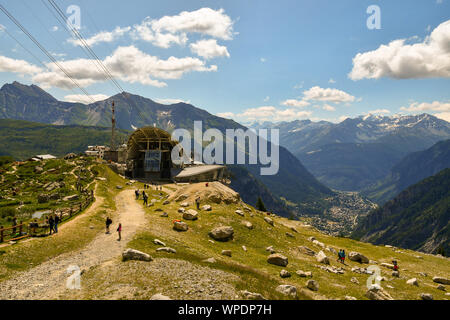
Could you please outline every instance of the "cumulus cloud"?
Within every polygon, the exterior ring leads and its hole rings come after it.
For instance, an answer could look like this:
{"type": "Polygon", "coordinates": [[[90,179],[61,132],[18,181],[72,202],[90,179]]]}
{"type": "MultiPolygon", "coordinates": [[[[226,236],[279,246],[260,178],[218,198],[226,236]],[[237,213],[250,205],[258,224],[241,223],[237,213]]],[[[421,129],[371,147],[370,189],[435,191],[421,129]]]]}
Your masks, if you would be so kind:
{"type": "Polygon", "coordinates": [[[244,121],[270,121],[274,122],[285,121],[290,121],[296,119],[302,119],[311,116],[312,112],[308,111],[300,111],[290,108],[291,109],[280,110],[273,106],[263,106],[255,108],[249,108],[238,114],[234,114],[230,112],[222,113],[218,114],[218,116],[223,116],[223,117],[236,119],[244,121]]]}
{"type": "Polygon", "coordinates": [[[235,117],[234,113],[230,112],[226,112],[222,113],[217,113],[217,116],[222,118],[233,119],[235,117]]]}
{"type": "Polygon", "coordinates": [[[10,72],[17,73],[23,75],[30,75],[38,73],[42,71],[42,69],[36,66],[31,64],[24,60],[13,59],[8,57],[2,56],[0,56],[0,72],[10,72]]]}
{"type": "Polygon", "coordinates": [[[322,108],[324,109],[322,110],[331,111],[335,111],[336,109],[336,108],[328,104],[325,104],[322,108]]]}
{"type": "Polygon", "coordinates": [[[190,45],[191,51],[201,57],[207,59],[211,59],[217,57],[231,57],[226,47],[219,45],[215,39],[210,39],[208,40],[200,40],[190,45]]]}
{"type": "Polygon", "coordinates": [[[323,88],[316,86],[303,92],[304,94],[304,100],[320,101],[337,103],[338,104],[344,102],[351,102],[355,101],[355,97],[343,91],[337,89],[327,88],[323,88]]]}
{"type": "Polygon", "coordinates": [[[376,50],[363,53],[358,53],[353,59],[353,68],[349,75],[352,80],[371,79],[378,79],[384,77],[399,79],[430,78],[446,78],[450,77],[450,20],[444,22],[434,29],[430,35],[425,38],[423,42],[409,44],[407,39],[394,40],[387,45],[382,45],[376,50]]]}
{"type": "MultiPolygon", "coordinates": [[[[103,42],[112,42],[123,36],[128,34],[134,39],[149,42],[158,47],[164,48],[168,48],[175,44],[176,45],[184,46],[188,41],[187,33],[197,33],[218,39],[227,40],[232,40],[233,36],[233,22],[229,16],[225,14],[224,9],[215,10],[208,8],[202,8],[195,11],[184,11],[177,15],[171,16],[165,16],[159,19],[153,19],[147,16],[141,23],[126,27],[117,27],[112,31],[102,31],[85,40],[91,46],[103,42]]],[[[75,45],[81,45],[79,40],[68,39],[68,41],[75,45]]],[[[222,52],[221,56],[225,56],[223,49],[218,49],[222,52]]]]}
{"type": "MultiPolygon", "coordinates": [[[[112,31],[104,31],[100,32],[89,38],[85,39],[85,41],[89,46],[93,46],[100,43],[104,42],[109,43],[114,41],[121,37],[127,33],[131,30],[131,27],[127,27],[121,28],[122,27],[117,27],[112,31]]],[[[75,45],[82,46],[82,42],[80,40],[70,39],[67,41],[75,45]]]]}
{"type": "Polygon", "coordinates": [[[282,102],[280,103],[285,106],[296,107],[300,108],[305,107],[311,104],[309,102],[304,100],[289,99],[282,102]]]}
{"type": "Polygon", "coordinates": [[[441,113],[437,113],[433,115],[437,117],[438,118],[439,118],[448,122],[450,122],[450,112],[443,112],[441,113]]]}
{"type": "Polygon", "coordinates": [[[450,102],[443,102],[435,101],[430,103],[426,102],[422,103],[417,102],[413,102],[408,106],[410,107],[401,107],[400,109],[404,111],[415,112],[431,111],[450,112],[450,102]]]}
{"type": "Polygon", "coordinates": [[[233,35],[233,22],[229,16],[225,14],[223,9],[215,10],[208,8],[202,8],[198,10],[189,12],[185,11],[175,16],[165,16],[157,20],[153,20],[152,25],[152,29],[157,32],[161,32],[166,31],[170,33],[186,32],[202,34],[225,40],[231,40],[233,35]]]}
{"type": "Polygon", "coordinates": [[[377,109],[375,110],[369,111],[369,114],[377,115],[378,114],[390,114],[391,112],[390,110],[386,109],[377,109]]]}
{"type": "Polygon", "coordinates": [[[68,95],[64,97],[64,101],[78,103],[88,104],[92,103],[92,100],[97,101],[102,101],[108,99],[108,96],[103,94],[99,94],[91,95],[87,96],[82,94],[75,94],[73,95],[68,95]]]}
{"type": "MultiPolygon", "coordinates": [[[[103,60],[103,64],[109,69],[113,76],[126,82],[131,83],[137,83],[159,87],[164,87],[168,84],[156,79],[180,79],[185,73],[192,72],[213,72],[218,70],[216,65],[206,66],[204,61],[192,57],[178,58],[172,56],[165,60],[147,54],[132,46],[127,47],[118,47],[112,54],[103,60]]],[[[71,75],[81,86],[85,87],[95,83],[105,81],[105,74],[93,66],[94,61],[87,59],[74,59],[76,60],[59,61],[59,63],[64,69],[68,70],[71,75]]],[[[33,81],[39,83],[44,87],[56,87],[68,89],[73,88],[73,84],[59,69],[54,63],[47,64],[49,71],[33,75],[33,81]]]]}

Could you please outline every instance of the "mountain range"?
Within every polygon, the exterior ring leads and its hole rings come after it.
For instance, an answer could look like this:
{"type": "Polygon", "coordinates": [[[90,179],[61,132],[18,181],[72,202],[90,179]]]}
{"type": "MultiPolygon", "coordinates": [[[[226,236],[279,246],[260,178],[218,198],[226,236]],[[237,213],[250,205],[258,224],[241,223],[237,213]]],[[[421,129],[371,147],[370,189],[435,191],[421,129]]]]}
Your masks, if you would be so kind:
{"type": "Polygon", "coordinates": [[[351,237],[376,244],[388,244],[406,248],[428,252],[436,252],[441,249],[448,254],[450,249],[450,170],[447,168],[433,176],[427,178],[403,191],[383,206],[367,215],[354,231],[351,237]]]}
{"type": "MultiPolygon", "coordinates": [[[[192,131],[194,121],[202,121],[204,129],[215,128],[224,133],[226,129],[247,129],[235,121],[221,118],[186,103],[178,103],[170,105],[165,105],[143,97],[125,92],[92,104],[71,103],[59,101],[40,88],[34,85],[28,86],[15,82],[11,84],[5,84],[0,90],[0,118],[34,121],[48,124],[69,126],[76,125],[109,127],[111,120],[111,103],[115,101],[116,117],[116,126],[123,130],[133,130],[139,127],[151,125],[164,129],[170,132],[176,128],[183,128],[192,131]]],[[[321,200],[334,194],[332,191],[316,180],[312,174],[307,171],[299,160],[283,147],[279,148],[279,172],[272,176],[260,176],[260,165],[248,165],[231,166],[230,171],[237,171],[245,169],[248,173],[247,178],[252,177],[267,189],[260,190],[264,200],[275,205],[267,208],[285,216],[301,209],[302,213],[316,214],[323,212],[325,204],[321,200]],[[290,204],[289,210],[286,203],[290,204]]],[[[248,189],[243,187],[246,183],[234,182],[241,186],[242,195],[244,199],[253,199],[255,194],[248,189]]]]}
{"type": "Polygon", "coordinates": [[[280,144],[292,152],[318,180],[331,188],[349,191],[360,191],[367,188],[385,178],[393,167],[404,157],[410,153],[425,150],[437,142],[450,138],[450,123],[427,114],[402,116],[396,115],[390,117],[370,115],[362,116],[352,119],[347,119],[337,124],[325,121],[313,122],[309,120],[275,123],[268,122],[252,124],[251,128],[280,128],[280,144]]]}

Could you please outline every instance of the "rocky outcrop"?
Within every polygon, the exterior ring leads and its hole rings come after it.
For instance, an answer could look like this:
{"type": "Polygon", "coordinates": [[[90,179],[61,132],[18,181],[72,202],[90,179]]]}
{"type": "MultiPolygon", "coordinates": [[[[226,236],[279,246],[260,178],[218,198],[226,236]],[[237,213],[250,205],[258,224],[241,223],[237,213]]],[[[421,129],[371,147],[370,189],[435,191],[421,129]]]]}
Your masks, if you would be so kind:
{"type": "Polygon", "coordinates": [[[232,239],[234,234],[234,229],[230,226],[223,226],[215,228],[209,232],[209,236],[215,240],[220,241],[226,242],[232,239]]]}
{"type": "Polygon", "coordinates": [[[153,260],[150,255],[140,251],[132,249],[126,249],[122,254],[122,260],[125,261],[131,260],[146,261],[151,261],[153,260]]]}
{"type": "Polygon", "coordinates": [[[267,257],[267,263],[275,265],[285,267],[288,265],[288,258],[280,254],[276,253],[269,255],[268,259],[267,257]]]}

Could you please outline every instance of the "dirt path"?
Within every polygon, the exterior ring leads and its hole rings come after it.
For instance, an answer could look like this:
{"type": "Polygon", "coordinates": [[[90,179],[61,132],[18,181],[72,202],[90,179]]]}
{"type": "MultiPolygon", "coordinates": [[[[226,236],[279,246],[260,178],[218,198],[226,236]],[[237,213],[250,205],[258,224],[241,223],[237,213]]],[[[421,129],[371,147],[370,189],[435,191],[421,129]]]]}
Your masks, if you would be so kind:
{"type": "Polygon", "coordinates": [[[128,241],[130,241],[140,226],[145,225],[145,221],[144,211],[141,207],[134,199],[134,190],[125,190],[116,197],[116,203],[118,214],[111,228],[111,234],[100,234],[87,246],[81,250],[61,255],[55,258],[0,284],[0,299],[58,299],[62,294],[67,293],[66,284],[67,279],[70,274],[66,270],[71,266],[78,266],[82,271],[101,264],[119,256],[126,247],[128,241]],[[122,241],[117,241],[117,235],[115,231],[119,222],[121,222],[123,228],[122,237],[122,241]]]}

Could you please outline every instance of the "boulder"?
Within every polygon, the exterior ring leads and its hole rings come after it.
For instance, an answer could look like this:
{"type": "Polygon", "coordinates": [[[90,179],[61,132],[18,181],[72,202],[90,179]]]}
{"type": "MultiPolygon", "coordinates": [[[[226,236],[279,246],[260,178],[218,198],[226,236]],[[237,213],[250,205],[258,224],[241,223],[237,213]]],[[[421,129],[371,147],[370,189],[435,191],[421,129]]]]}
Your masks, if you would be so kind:
{"type": "Polygon", "coordinates": [[[47,203],[49,200],[49,196],[46,194],[39,194],[37,197],[38,203],[47,203]]]}
{"type": "Polygon", "coordinates": [[[209,258],[202,261],[208,263],[214,264],[212,263],[216,263],[216,260],[215,259],[211,257],[212,258],[209,258]]]}
{"type": "Polygon", "coordinates": [[[285,267],[288,265],[288,258],[280,254],[275,253],[270,255],[269,256],[267,259],[267,263],[275,265],[285,267]]]}
{"type": "Polygon", "coordinates": [[[358,300],[354,297],[352,296],[348,296],[348,295],[344,297],[344,300],[358,300]]]}
{"type": "Polygon", "coordinates": [[[316,254],[316,259],[319,263],[328,264],[328,265],[330,264],[329,259],[322,250],[321,252],[320,250],[320,252],[316,254]]]}
{"type": "Polygon", "coordinates": [[[79,195],[78,194],[74,194],[74,195],[67,196],[63,198],[63,201],[74,201],[79,199],[79,195]]]}
{"type": "Polygon", "coordinates": [[[432,300],[434,299],[432,294],[426,293],[421,293],[420,296],[421,299],[424,300],[432,300]]]}
{"type": "Polygon", "coordinates": [[[278,285],[280,286],[276,287],[276,291],[286,296],[288,296],[295,299],[296,297],[297,299],[297,290],[295,286],[289,285],[278,285]]]}
{"type": "Polygon", "coordinates": [[[161,294],[160,295],[159,293],[154,295],[149,299],[152,300],[173,300],[167,296],[165,296],[161,294]]]}
{"type": "Polygon", "coordinates": [[[417,278],[413,278],[406,281],[408,282],[405,282],[409,285],[419,286],[417,278]]]}
{"type": "Polygon", "coordinates": [[[314,244],[321,247],[321,248],[325,248],[325,244],[317,240],[314,240],[312,241],[313,243],[314,244]]]}
{"type": "Polygon", "coordinates": [[[165,243],[158,239],[154,239],[153,242],[154,244],[159,245],[165,247],[166,245],[165,243]]]}
{"type": "Polygon", "coordinates": [[[158,252],[162,252],[160,251],[164,252],[171,253],[176,253],[176,250],[172,248],[168,247],[161,247],[155,250],[158,252]]]}
{"type": "Polygon", "coordinates": [[[283,269],[283,270],[280,271],[280,277],[282,278],[286,278],[291,277],[291,273],[288,271],[283,269]]]}
{"type": "Polygon", "coordinates": [[[312,277],[312,273],[310,272],[306,272],[301,270],[297,270],[296,273],[298,276],[306,278],[308,277],[312,277]]]}
{"type": "Polygon", "coordinates": [[[188,207],[189,205],[189,203],[188,202],[184,202],[179,205],[182,207],[188,207]]]}
{"type": "Polygon", "coordinates": [[[247,249],[245,245],[243,245],[242,248],[244,252],[247,252],[247,249]]]}
{"type": "Polygon", "coordinates": [[[369,263],[369,259],[362,254],[358,252],[350,252],[348,255],[348,259],[352,261],[354,261],[362,263],[369,263]]]}
{"type": "Polygon", "coordinates": [[[450,279],[438,276],[434,276],[436,277],[433,277],[433,282],[445,285],[450,285],[450,279]]]}
{"type": "Polygon", "coordinates": [[[147,254],[137,250],[131,249],[126,249],[122,254],[122,260],[125,261],[131,260],[146,261],[151,261],[153,260],[151,256],[147,254]]]}
{"type": "Polygon", "coordinates": [[[186,209],[184,208],[179,208],[178,211],[178,213],[185,213],[186,209]]]}
{"type": "Polygon", "coordinates": [[[311,279],[306,282],[306,287],[309,289],[313,291],[318,291],[319,287],[319,285],[317,281],[311,279]]]}
{"type": "Polygon", "coordinates": [[[444,285],[440,284],[436,287],[437,290],[446,291],[446,287],[444,285]]]}
{"type": "Polygon", "coordinates": [[[163,202],[163,205],[167,205],[170,204],[170,201],[166,200],[163,202]]]}
{"type": "Polygon", "coordinates": [[[215,228],[209,232],[209,236],[215,240],[220,241],[224,241],[222,242],[228,241],[232,239],[234,234],[234,229],[230,226],[223,226],[215,228]]]}
{"type": "Polygon", "coordinates": [[[264,217],[264,221],[272,226],[274,226],[274,223],[272,219],[268,217],[264,217]]]}
{"type": "Polygon", "coordinates": [[[211,205],[204,205],[202,208],[203,211],[212,211],[212,209],[211,205]]]}
{"type": "Polygon", "coordinates": [[[298,249],[301,253],[311,256],[314,256],[316,253],[312,250],[309,248],[305,246],[299,246],[298,249]]]}
{"type": "Polygon", "coordinates": [[[392,270],[394,269],[394,265],[393,264],[385,263],[381,263],[380,265],[384,267],[392,270]]]}
{"type": "Polygon", "coordinates": [[[380,287],[374,286],[372,286],[365,294],[368,299],[373,300],[394,300],[385,290],[380,287]]]}
{"type": "Polygon", "coordinates": [[[175,221],[173,227],[174,230],[179,231],[187,231],[188,229],[188,225],[184,222],[179,221],[175,221]]]}
{"type": "Polygon", "coordinates": [[[353,283],[358,284],[360,283],[356,277],[352,277],[350,281],[353,283]]]}
{"type": "Polygon", "coordinates": [[[183,219],[188,220],[197,220],[198,218],[198,212],[192,209],[189,209],[183,213],[183,219]]]}
{"type": "Polygon", "coordinates": [[[235,213],[243,217],[244,217],[244,212],[241,210],[236,210],[235,213]]]}
{"type": "Polygon", "coordinates": [[[252,223],[248,221],[242,221],[241,224],[245,226],[247,229],[252,230],[254,227],[252,223]]]}
{"type": "Polygon", "coordinates": [[[240,291],[240,294],[245,298],[249,300],[265,300],[265,299],[261,294],[257,293],[253,293],[246,290],[242,290],[244,291],[240,291]]]}
{"type": "Polygon", "coordinates": [[[37,173],[42,173],[44,170],[42,167],[38,166],[37,165],[34,169],[34,172],[37,173]]]}
{"type": "Polygon", "coordinates": [[[287,237],[294,238],[296,237],[292,234],[288,232],[285,233],[287,237]]]}
{"type": "Polygon", "coordinates": [[[225,256],[231,257],[232,255],[232,251],[230,250],[222,250],[221,254],[225,256]]]}
{"type": "Polygon", "coordinates": [[[392,274],[393,277],[395,277],[399,278],[400,274],[399,276],[399,271],[393,271],[392,274]]]}
{"type": "Polygon", "coordinates": [[[163,212],[160,216],[161,217],[168,217],[168,213],[167,212],[163,212]]]}
{"type": "Polygon", "coordinates": [[[276,252],[273,247],[274,246],[270,246],[266,248],[266,251],[270,252],[272,254],[276,252]]]}
{"type": "Polygon", "coordinates": [[[116,189],[120,190],[123,189],[123,186],[117,185],[116,184],[116,189]]]}

